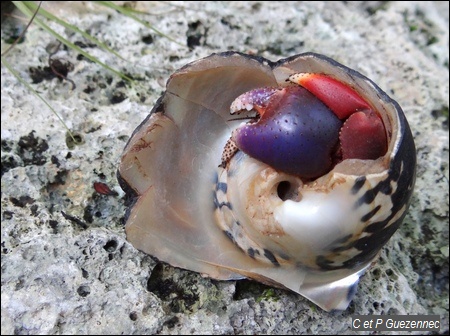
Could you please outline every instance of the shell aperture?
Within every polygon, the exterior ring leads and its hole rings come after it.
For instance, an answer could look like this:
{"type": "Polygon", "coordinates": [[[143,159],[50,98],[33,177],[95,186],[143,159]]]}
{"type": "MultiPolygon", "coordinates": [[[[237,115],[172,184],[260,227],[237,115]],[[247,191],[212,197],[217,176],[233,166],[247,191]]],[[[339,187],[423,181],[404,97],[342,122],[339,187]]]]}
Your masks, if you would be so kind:
{"type": "MultiPolygon", "coordinates": [[[[346,85],[328,76],[317,74],[300,73],[289,76],[289,80],[303,86],[289,86],[281,89],[271,88],[254,89],[241,95],[232,103],[230,113],[235,114],[254,109],[259,117],[233,131],[231,139],[235,151],[240,150],[257,159],[281,171],[305,178],[315,178],[323,175],[343,159],[367,159],[374,160],[385,154],[387,149],[386,133],[382,120],[364,99],[355,91],[346,85]]],[[[229,155],[223,154],[223,161],[229,161],[229,155]]],[[[225,149],[229,150],[230,142],[225,149]]]]}
{"type": "Polygon", "coordinates": [[[320,74],[301,73],[290,76],[289,80],[306,88],[322,101],[338,116],[340,120],[346,120],[344,126],[341,130],[340,137],[342,152],[342,159],[348,159],[352,158],[363,159],[376,159],[386,153],[387,147],[387,137],[385,128],[379,115],[373,109],[357,92],[347,85],[331,77],[320,74]]]}
{"type": "MultiPolygon", "coordinates": [[[[135,131],[124,150],[118,172],[118,178],[122,187],[134,201],[127,215],[126,229],[127,239],[137,248],[175,266],[195,271],[216,279],[226,280],[248,278],[295,291],[326,310],[345,309],[353,297],[359,278],[374,260],[378,252],[400,225],[407,211],[415,180],[415,149],[412,136],[401,108],[372,82],[360,74],[322,55],[308,53],[294,56],[274,63],[262,58],[234,52],[226,52],[193,62],[175,72],[168,81],[166,90],[150,114],[135,131]],[[262,154],[260,159],[245,152],[244,130],[261,129],[284,122],[283,117],[289,112],[295,124],[299,120],[331,129],[317,136],[317,145],[309,146],[323,157],[310,159],[323,172],[307,172],[306,176],[284,171],[264,162],[266,156],[270,160],[273,155],[262,154]],[[248,122],[230,121],[230,108],[233,113],[255,110],[259,116],[248,122]],[[225,146],[232,138],[233,145],[226,165],[218,167],[225,146]],[[314,110],[326,121],[321,124],[307,114],[314,110]],[[298,111],[290,109],[290,103],[307,104],[298,111]]],[[[288,140],[268,145],[252,139],[251,150],[257,147],[281,147],[280,152],[288,152],[309,138],[290,140],[288,131],[288,140]]],[[[291,167],[285,161],[296,160],[282,155],[281,166],[291,167]]],[[[308,171],[307,163],[302,162],[302,169],[308,171]]]]}

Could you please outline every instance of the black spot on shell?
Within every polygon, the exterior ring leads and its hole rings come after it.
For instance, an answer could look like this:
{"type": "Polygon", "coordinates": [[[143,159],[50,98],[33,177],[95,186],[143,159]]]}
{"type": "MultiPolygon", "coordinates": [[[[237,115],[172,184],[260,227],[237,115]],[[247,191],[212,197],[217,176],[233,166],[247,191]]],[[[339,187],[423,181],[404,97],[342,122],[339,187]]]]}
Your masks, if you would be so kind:
{"type": "Polygon", "coordinates": [[[227,191],[227,183],[222,182],[218,182],[220,183],[217,183],[216,188],[217,191],[222,191],[224,193],[228,192],[227,191]]]}
{"type": "Polygon", "coordinates": [[[352,241],[349,242],[349,241],[353,236],[354,235],[350,234],[346,236],[337,240],[332,243],[331,246],[333,246],[340,245],[332,249],[333,252],[340,252],[348,249],[351,248],[352,245],[352,241]]]}
{"type": "Polygon", "coordinates": [[[390,195],[392,193],[392,189],[391,185],[388,179],[387,183],[385,183],[381,184],[379,189],[381,193],[382,193],[386,195],[390,195]]]}
{"type": "Polygon", "coordinates": [[[214,192],[213,195],[213,200],[214,208],[216,209],[224,207],[224,206],[230,208],[228,209],[232,210],[232,206],[231,203],[227,202],[219,202],[218,198],[217,197],[217,193],[214,192]]]}
{"type": "Polygon", "coordinates": [[[371,211],[365,215],[361,218],[361,222],[367,222],[369,220],[380,210],[381,206],[379,205],[376,207],[371,211]]]}
{"type": "Polygon", "coordinates": [[[375,222],[370,225],[369,226],[365,228],[364,232],[371,233],[373,233],[384,229],[384,227],[389,223],[386,221],[378,221],[380,222],[375,222]]]}
{"type": "Polygon", "coordinates": [[[328,270],[332,270],[340,267],[331,266],[332,262],[332,261],[328,259],[324,256],[322,255],[320,255],[316,257],[316,263],[321,269],[328,270]]]}
{"type": "Polygon", "coordinates": [[[264,249],[264,255],[273,265],[278,266],[279,266],[279,263],[276,258],[272,252],[266,249],[264,249]]]}
{"type": "Polygon", "coordinates": [[[354,184],[351,190],[351,192],[353,195],[358,193],[358,192],[363,186],[366,180],[366,178],[365,176],[361,176],[356,179],[354,184]]]}
{"type": "Polygon", "coordinates": [[[290,257],[287,255],[281,253],[280,252],[279,257],[285,260],[290,260],[290,257]]]}
{"type": "Polygon", "coordinates": [[[368,190],[358,199],[358,200],[355,204],[355,209],[364,204],[368,204],[372,203],[376,196],[378,192],[378,188],[376,187],[373,188],[368,190]]]}
{"type": "Polygon", "coordinates": [[[228,207],[231,211],[232,210],[232,206],[230,202],[223,202],[219,204],[219,207],[222,208],[224,206],[228,207]]]}
{"type": "Polygon", "coordinates": [[[235,242],[234,235],[233,237],[232,233],[226,230],[223,231],[228,238],[233,242],[235,242]]]}

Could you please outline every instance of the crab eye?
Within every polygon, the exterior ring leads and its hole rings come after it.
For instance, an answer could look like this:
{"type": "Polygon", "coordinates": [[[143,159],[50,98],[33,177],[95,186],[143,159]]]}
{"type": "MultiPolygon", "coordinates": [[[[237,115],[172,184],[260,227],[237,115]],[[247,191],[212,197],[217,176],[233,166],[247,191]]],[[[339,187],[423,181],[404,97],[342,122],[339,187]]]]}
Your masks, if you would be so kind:
{"type": "Polygon", "coordinates": [[[135,247],[171,264],[222,280],[248,278],[295,291],[327,310],[344,309],[348,306],[360,277],[375,259],[379,251],[400,225],[406,213],[414,186],[416,160],[414,143],[408,124],[400,106],[364,76],[322,55],[307,53],[275,62],[234,52],[213,55],[185,66],[170,77],[166,91],[157,103],[150,115],[134,132],[123,153],[118,175],[122,188],[135,200],[128,213],[126,227],[127,238],[135,247]],[[248,113],[256,118],[249,120],[230,118],[230,112],[240,119],[248,113]]]}

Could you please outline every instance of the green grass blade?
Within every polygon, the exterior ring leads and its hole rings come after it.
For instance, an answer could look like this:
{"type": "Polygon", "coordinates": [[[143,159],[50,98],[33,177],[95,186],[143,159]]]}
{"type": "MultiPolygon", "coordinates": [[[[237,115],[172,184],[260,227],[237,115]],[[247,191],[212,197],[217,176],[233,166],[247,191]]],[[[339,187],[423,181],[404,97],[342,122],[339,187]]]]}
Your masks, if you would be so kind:
{"type": "Polygon", "coordinates": [[[177,44],[181,46],[186,47],[186,46],[167,35],[157,29],[151,25],[147,22],[134,15],[134,11],[117,5],[110,1],[93,1],[96,3],[117,11],[124,15],[125,15],[131,18],[140,23],[146,27],[154,31],[159,35],[164,37],[177,44]]]}
{"type": "MultiPolygon", "coordinates": [[[[100,65],[106,69],[114,73],[124,79],[128,81],[132,81],[132,79],[124,74],[105,64],[95,57],[81,49],[81,48],[69,41],[52,29],[42,21],[37,18],[33,21],[46,31],[52,35],[58,40],[70,48],[76,51],[84,56],[91,61],[100,65]]],[[[23,2],[19,1],[13,1],[17,8],[25,15],[31,18],[33,14],[27,6],[23,2]]]]}
{"type": "MultiPolygon", "coordinates": [[[[33,15],[29,20],[27,24],[19,36],[9,47],[6,51],[2,52],[1,56],[4,56],[22,39],[30,26],[34,20],[34,19],[37,14],[37,9],[33,14],[33,15]]],[[[41,0],[37,6],[37,8],[38,10],[41,6],[42,2],[41,0]]]]}
{"type": "Polygon", "coordinates": [[[42,101],[43,101],[59,120],[67,131],[70,136],[75,143],[77,143],[77,142],[72,133],[61,117],[59,115],[47,101],[29,84],[18,74],[6,59],[2,55],[1,60],[1,62],[13,75],[17,80],[21,83],[37,97],[42,101]]]}
{"type": "MultiPolygon", "coordinates": [[[[80,34],[85,38],[95,44],[107,51],[124,60],[126,60],[122,56],[109,47],[105,44],[86,32],[67,22],[61,19],[42,8],[40,8],[37,12],[46,18],[57,23],[66,28],[80,34]]],[[[37,10],[38,6],[35,2],[29,1],[23,1],[28,8],[33,11],[37,10]]]]}

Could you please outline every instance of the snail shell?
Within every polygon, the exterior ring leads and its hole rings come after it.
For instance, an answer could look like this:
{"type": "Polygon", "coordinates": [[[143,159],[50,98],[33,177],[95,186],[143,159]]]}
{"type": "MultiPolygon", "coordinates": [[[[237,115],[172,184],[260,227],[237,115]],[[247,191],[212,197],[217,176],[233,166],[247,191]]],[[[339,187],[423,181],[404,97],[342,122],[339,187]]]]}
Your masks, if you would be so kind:
{"type": "MultiPolygon", "coordinates": [[[[175,266],[199,272],[212,278],[225,280],[251,278],[268,284],[290,289],[304,296],[326,310],[345,309],[353,297],[359,279],[401,223],[408,208],[415,181],[416,153],[411,131],[400,107],[369,79],[325,56],[312,53],[301,54],[276,62],[235,52],[225,52],[207,57],[184,66],[169,77],[166,90],[149,115],[134,132],[124,150],[118,172],[118,178],[122,188],[135,200],[127,213],[126,238],[137,248],[175,266]],[[297,137],[293,137],[294,145],[276,159],[261,148],[271,148],[273,137],[266,137],[267,125],[279,123],[278,115],[295,114],[301,118],[311,110],[320,110],[325,117],[303,122],[312,131],[311,138],[319,125],[333,125],[317,139],[318,147],[314,147],[314,155],[295,162],[297,155],[303,155],[297,137]],[[230,116],[230,112],[254,113],[245,123],[230,116]],[[306,101],[301,112],[293,112],[286,106],[295,104],[306,101]],[[362,142],[358,132],[367,126],[376,130],[364,133],[362,142]],[[329,91],[336,93],[338,98],[330,97],[329,91]],[[367,150],[376,153],[364,157],[367,150]],[[367,149],[365,143],[376,143],[367,149]]],[[[279,148],[287,141],[282,137],[272,148],[279,148]]],[[[293,132],[303,138],[306,131],[293,132]]]]}

